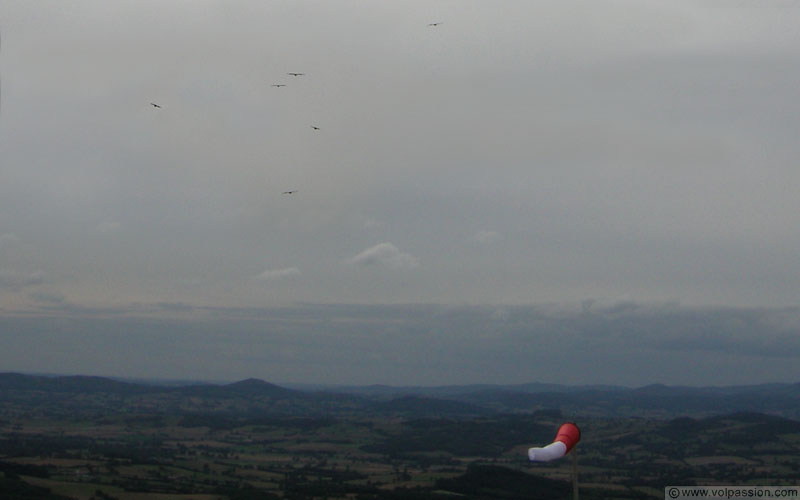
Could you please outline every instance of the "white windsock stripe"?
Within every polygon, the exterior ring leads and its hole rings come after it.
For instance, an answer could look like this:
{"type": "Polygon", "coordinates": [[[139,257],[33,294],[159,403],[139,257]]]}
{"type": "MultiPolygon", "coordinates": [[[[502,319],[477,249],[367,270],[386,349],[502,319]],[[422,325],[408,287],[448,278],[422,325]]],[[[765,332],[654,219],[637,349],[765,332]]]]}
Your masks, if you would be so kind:
{"type": "Polygon", "coordinates": [[[567,449],[565,444],[559,440],[544,447],[537,447],[528,449],[528,456],[530,461],[536,461],[541,462],[554,460],[563,457],[566,453],[567,449]]]}

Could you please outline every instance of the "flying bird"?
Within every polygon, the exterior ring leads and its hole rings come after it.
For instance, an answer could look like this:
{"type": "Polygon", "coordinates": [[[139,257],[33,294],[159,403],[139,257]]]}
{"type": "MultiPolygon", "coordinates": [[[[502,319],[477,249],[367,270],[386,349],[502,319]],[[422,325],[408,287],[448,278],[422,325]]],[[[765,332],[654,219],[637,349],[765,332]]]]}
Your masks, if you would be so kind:
{"type": "Polygon", "coordinates": [[[298,190],[293,190],[291,191],[285,191],[281,194],[288,195],[294,194],[298,192],[298,190]]]}
{"type": "Polygon", "coordinates": [[[311,125],[311,128],[315,130],[321,130],[321,128],[317,126],[311,125]]]}
{"type": "Polygon", "coordinates": [[[444,23],[442,22],[437,22],[433,23],[429,23],[428,26],[433,27],[439,26],[440,25],[444,23]]]}
{"type": "Polygon", "coordinates": [[[302,76],[306,74],[304,73],[296,73],[290,72],[286,74],[289,75],[296,77],[299,76],[302,76]]]}
{"type": "Polygon", "coordinates": [[[149,104],[156,108],[161,108],[163,107],[155,103],[152,102],[149,104]]]}
{"type": "Polygon", "coordinates": [[[287,85],[285,84],[273,84],[270,86],[275,87],[284,87],[287,85]]]}

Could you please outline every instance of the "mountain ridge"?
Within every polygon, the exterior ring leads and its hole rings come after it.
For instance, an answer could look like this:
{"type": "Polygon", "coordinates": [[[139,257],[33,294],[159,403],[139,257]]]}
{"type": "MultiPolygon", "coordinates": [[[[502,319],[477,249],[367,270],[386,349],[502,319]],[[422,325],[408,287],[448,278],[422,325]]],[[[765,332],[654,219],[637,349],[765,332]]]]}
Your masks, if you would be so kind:
{"type": "Polygon", "coordinates": [[[208,414],[234,413],[292,415],[348,414],[415,416],[471,416],[498,413],[530,413],[556,408],[565,414],[607,417],[642,416],[665,418],[680,416],[704,416],[726,413],[754,411],[800,419],[800,384],[763,384],[751,386],[691,387],[654,384],[633,388],[594,385],[568,386],[535,383],[507,385],[477,384],[428,387],[371,385],[365,386],[330,386],[323,390],[305,390],[285,387],[255,378],[222,384],[206,383],[172,386],[128,382],[105,377],[77,375],[45,376],[6,372],[0,374],[0,405],[34,399],[39,404],[52,404],[53,411],[86,410],[151,411],[208,414]],[[81,395],[98,396],[82,399],[81,395]]]}

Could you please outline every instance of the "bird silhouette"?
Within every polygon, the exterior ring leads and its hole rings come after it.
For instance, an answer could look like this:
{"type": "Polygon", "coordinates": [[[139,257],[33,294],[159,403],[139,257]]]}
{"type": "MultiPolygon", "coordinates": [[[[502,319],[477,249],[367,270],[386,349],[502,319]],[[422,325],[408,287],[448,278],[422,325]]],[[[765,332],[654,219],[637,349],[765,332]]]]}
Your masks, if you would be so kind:
{"type": "Polygon", "coordinates": [[[311,125],[311,128],[315,130],[321,130],[321,128],[313,125],[311,125]]]}
{"type": "Polygon", "coordinates": [[[286,74],[289,75],[290,75],[295,77],[300,76],[306,75],[303,73],[296,73],[290,72],[286,74]]]}
{"type": "Polygon", "coordinates": [[[287,85],[285,84],[273,84],[270,86],[275,87],[284,87],[287,85]]]}
{"type": "Polygon", "coordinates": [[[442,22],[436,22],[434,23],[429,23],[428,26],[435,27],[440,25],[444,23],[442,22]]]}
{"type": "Polygon", "coordinates": [[[161,108],[163,107],[155,103],[152,102],[150,103],[153,107],[157,108],[161,108]]]}
{"type": "Polygon", "coordinates": [[[294,194],[298,192],[298,190],[294,190],[290,191],[286,191],[282,192],[282,194],[287,195],[287,194],[289,195],[294,194]]]}

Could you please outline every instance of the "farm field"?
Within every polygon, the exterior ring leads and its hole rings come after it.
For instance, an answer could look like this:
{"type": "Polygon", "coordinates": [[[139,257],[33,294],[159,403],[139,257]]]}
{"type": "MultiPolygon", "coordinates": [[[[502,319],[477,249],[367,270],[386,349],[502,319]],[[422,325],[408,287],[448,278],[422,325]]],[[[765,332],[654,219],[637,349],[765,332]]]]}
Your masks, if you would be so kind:
{"type": "MultiPolygon", "coordinates": [[[[459,419],[445,418],[400,419],[396,418],[231,418],[225,425],[218,419],[205,425],[196,417],[138,415],[107,417],[96,421],[4,420],[1,429],[3,488],[29,487],[29,499],[46,489],[53,498],[143,500],[172,498],[202,500],[236,498],[444,498],[455,493],[471,498],[522,498],[528,492],[542,498],[569,498],[571,460],[547,464],[528,464],[525,453],[528,446],[546,442],[561,420],[555,416],[534,414],[459,419]]],[[[754,413],[699,420],[583,419],[584,440],[577,447],[582,498],[659,498],[666,484],[800,484],[800,439],[796,433],[784,433],[800,423],[754,413]]]]}

